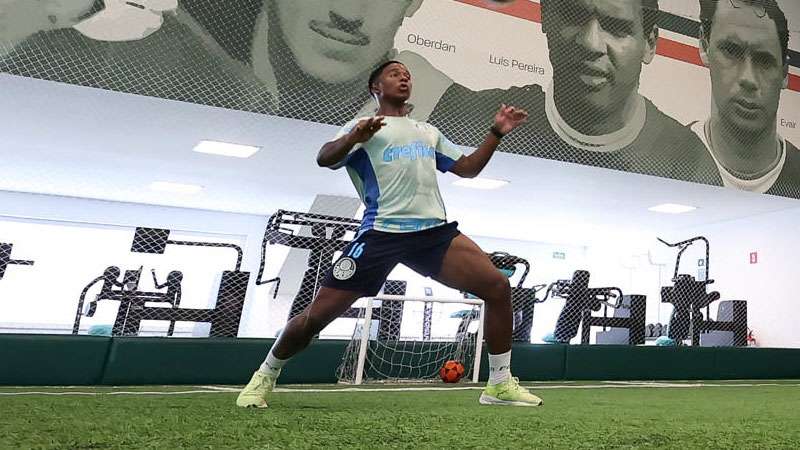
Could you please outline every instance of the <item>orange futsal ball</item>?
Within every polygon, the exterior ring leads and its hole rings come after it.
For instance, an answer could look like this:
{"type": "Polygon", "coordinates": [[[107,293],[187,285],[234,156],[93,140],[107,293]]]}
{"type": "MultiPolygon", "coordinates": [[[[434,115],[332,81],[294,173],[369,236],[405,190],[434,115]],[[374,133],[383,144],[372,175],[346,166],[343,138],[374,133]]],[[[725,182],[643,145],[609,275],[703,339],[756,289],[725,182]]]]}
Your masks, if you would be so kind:
{"type": "Polygon", "coordinates": [[[464,375],[465,369],[462,363],[458,361],[452,360],[448,360],[441,368],[439,372],[441,380],[447,383],[457,383],[464,375]]]}

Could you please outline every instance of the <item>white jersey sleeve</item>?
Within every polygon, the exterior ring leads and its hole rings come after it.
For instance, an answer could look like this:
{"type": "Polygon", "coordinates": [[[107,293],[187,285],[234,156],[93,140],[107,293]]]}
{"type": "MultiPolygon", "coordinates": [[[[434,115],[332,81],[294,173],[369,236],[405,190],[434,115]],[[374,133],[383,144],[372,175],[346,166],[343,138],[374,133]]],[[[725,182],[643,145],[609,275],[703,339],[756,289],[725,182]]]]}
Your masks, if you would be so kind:
{"type": "MultiPolygon", "coordinates": [[[[333,141],[337,140],[346,135],[355,127],[362,118],[357,118],[350,121],[343,125],[332,140],[333,141]]],[[[341,161],[329,167],[334,170],[346,166],[352,154],[361,147],[361,143],[355,145],[341,161]]]]}

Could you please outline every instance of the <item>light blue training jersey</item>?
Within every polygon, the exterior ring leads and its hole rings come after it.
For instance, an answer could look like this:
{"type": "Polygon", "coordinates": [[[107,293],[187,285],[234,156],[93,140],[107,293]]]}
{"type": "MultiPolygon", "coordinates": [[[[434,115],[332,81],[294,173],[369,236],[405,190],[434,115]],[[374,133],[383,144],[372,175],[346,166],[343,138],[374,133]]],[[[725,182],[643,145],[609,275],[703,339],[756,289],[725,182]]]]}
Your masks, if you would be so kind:
{"type": "MultiPolygon", "coordinates": [[[[372,229],[387,232],[413,232],[441,225],[446,222],[446,213],[438,184],[436,170],[447,172],[464,153],[434,126],[405,117],[385,117],[385,125],[367,142],[356,145],[344,159],[332,168],[345,167],[360,197],[366,208],[361,225],[362,231],[372,229]]],[[[348,134],[361,118],[353,120],[344,125],[337,135],[336,139],[348,134]]]]}

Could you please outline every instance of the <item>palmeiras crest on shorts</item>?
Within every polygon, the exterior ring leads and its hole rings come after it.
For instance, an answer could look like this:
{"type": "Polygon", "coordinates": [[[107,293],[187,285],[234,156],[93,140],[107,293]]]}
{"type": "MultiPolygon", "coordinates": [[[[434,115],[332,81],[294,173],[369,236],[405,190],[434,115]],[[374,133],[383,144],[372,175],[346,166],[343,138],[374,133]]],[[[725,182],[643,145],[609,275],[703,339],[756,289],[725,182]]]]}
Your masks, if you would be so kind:
{"type": "Polygon", "coordinates": [[[349,257],[343,257],[336,262],[333,268],[333,276],[338,280],[344,281],[351,278],[355,274],[356,270],[356,261],[349,257]]]}

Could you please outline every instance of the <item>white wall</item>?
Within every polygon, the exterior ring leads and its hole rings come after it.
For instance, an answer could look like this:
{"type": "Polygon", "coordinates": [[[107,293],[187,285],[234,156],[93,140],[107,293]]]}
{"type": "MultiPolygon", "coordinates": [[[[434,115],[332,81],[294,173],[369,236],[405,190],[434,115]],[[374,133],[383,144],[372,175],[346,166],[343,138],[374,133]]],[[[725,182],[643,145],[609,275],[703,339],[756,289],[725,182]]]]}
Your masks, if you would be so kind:
{"type": "MultiPolygon", "coordinates": [[[[194,248],[173,248],[164,255],[130,254],[129,248],[134,226],[172,228],[174,237],[190,236],[192,240],[209,240],[238,243],[244,248],[243,269],[252,273],[239,336],[272,337],[284,326],[291,298],[272,299],[272,287],[255,285],[261,252],[261,241],[267,218],[262,216],[44,195],[0,191],[0,204],[4,205],[0,219],[0,242],[14,243],[13,257],[19,259],[35,259],[35,266],[9,266],[5,277],[0,283],[0,299],[5,305],[0,311],[0,321],[8,332],[11,327],[45,329],[51,332],[66,332],[70,328],[81,289],[108,265],[119,265],[123,271],[145,265],[141,288],[150,288],[149,268],[156,268],[163,282],[167,271],[177,267],[185,268],[183,305],[203,308],[216,294],[219,271],[231,269],[234,252],[218,249],[219,256],[200,256],[194,248]],[[185,265],[192,262],[198,263],[190,268],[185,265]]],[[[585,266],[585,247],[472,236],[485,251],[504,251],[528,259],[533,266],[525,286],[569,278],[574,269],[585,266]],[[565,260],[553,259],[553,252],[565,253],[565,260]]],[[[408,295],[424,295],[424,287],[432,287],[436,297],[460,297],[461,294],[399,266],[389,278],[408,281],[408,295]]],[[[538,338],[551,330],[563,302],[557,300],[537,307],[533,337],[538,338]]],[[[264,279],[277,275],[289,251],[280,246],[269,246],[264,279]]],[[[341,320],[322,333],[326,337],[348,337],[352,331],[353,321],[341,320]]],[[[114,314],[115,305],[101,305],[94,319],[84,319],[82,330],[91,324],[108,322],[114,314]]],[[[306,210],[314,200],[309,197],[306,210]]],[[[291,207],[305,208],[295,202],[291,207]]],[[[275,210],[286,206],[276,203],[275,210]]]]}
{"type": "MultiPolygon", "coordinates": [[[[23,193],[0,191],[0,203],[4,206],[0,218],[0,241],[14,243],[13,257],[19,259],[35,259],[35,266],[9,266],[6,276],[0,283],[0,298],[5,304],[0,311],[0,320],[8,332],[10,327],[47,329],[51,332],[65,332],[70,328],[81,289],[108,265],[120,265],[122,270],[146,266],[142,281],[142,289],[150,288],[149,268],[156,268],[163,282],[167,271],[177,267],[185,268],[183,305],[201,307],[214,299],[220,271],[231,269],[234,252],[218,249],[219,256],[201,256],[194,248],[175,248],[162,255],[130,254],[129,248],[134,226],[170,228],[174,237],[188,236],[193,240],[209,240],[238,243],[244,248],[243,269],[252,273],[239,336],[274,336],[284,325],[291,298],[272,299],[272,287],[255,285],[261,250],[261,241],[267,218],[261,216],[23,193]],[[185,264],[198,263],[189,269],[185,264]]],[[[572,270],[585,266],[585,247],[472,236],[485,251],[504,251],[528,259],[533,266],[525,286],[571,277],[572,270]],[[565,260],[553,259],[553,252],[564,253],[565,260]]],[[[399,266],[389,278],[408,281],[408,295],[424,295],[424,287],[431,287],[436,297],[460,297],[461,294],[399,266]]],[[[556,300],[537,307],[533,337],[537,339],[552,329],[563,302],[556,300]]],[[[277,275],[289,250],[279,246],[269,246],[264,279],[277,275]]],[[[101,305],[94,319],[84,319],[83,329],[92,324],[108,322],[115,312],[115,305],[101,305]]],[[[342,320],[331,326],[323,335],[327,337],[347,337],[352,331],[352,321],[342,320]]],[[[285,205],[275,204],[275,211],[285,205]]],[[[314,199],[309,198],[307,209],[314,199]]],[[[304,205],[291,204],[300,209],[304,205]]]]}
{"type": "MultiPolygon", "coordinates": [[[[9,266],[4,279],[0,281],[0,322],[24,322],[34,311],[39,319],[34,321],[58,328],[70,325],[80,289],[109,264],[145,265],[158,268],[161,279],[177,260],[191,258],[192,249],[180,249],[170,255],[137,255],[128,262],[128,240],[135,226],[165,227],[195,238],[240,243],[244,249],[243,269],[251,271],[251,279],[239,336],[273,336],[284,325],[287,310],[279,299],[273,301],[270,288],[254,286],[260,258],[260,248],[266,217],[261,216],[8,192],[0,192],[3,211],[0,217],[0,242],[14,242],[14,259],[36,259],[35,267],[9,266]],[[46,235],[47,226],[75,227],[76,242],[66,242],[46,235]],[[95,261],[80,268],[68,256],[75,255],[95,261]],[[76,244],[82,239],[93,239],[96,245],[91,251],[76,244]],[[59,273],[58,267],[65,267],[62,277],[41,278],[42,273],[59,273]],[[32,234],[38,237],[34,240],[19,237],[32,234]]],[[[761,346],[800,347],[800,336],[795,330],[800,314],[796,297],[794,259],[800,252],[800,238],[796,232],[800,217],[800,208],[668,233],[662,236],[669,240],[679,240],[702,234],[711,239],[711,276],[724,299],[744,299],[748,301],[750,324],[761,346]],[[759,251],[759,264],[749,265],[750,251],[759,251]]],[[[655,235],[645,232],[618,242],[601,242],[589,247],[471,236],[486,251],[505,251],[528,259],[533,267],[525,286],[569,278],[576,268],[592,271],[592,286],[619,286],[625,293],[648,295],[647,323],[668,323],[671,307],[660,302],[659,287],[670,283],[675,252],[657,243],[655,235]],[[565,260],[553,259],[554,252],[565,253],[565,260]]],[[[220,249],[220,256],[201,260],[193,279],[188,273],[184,283],[212,296],[218,282],[215,274],[231,265],[233,257],[220,249]]],[[[391,279],[408,280],[408,295],[424,295],[424,287],[432,287],[436,297],[460,297],[458,293],[420,276],[401,266],[392,273],[391,279]]],[[[564,300],[552,300],[536,306],[532,338],[536,342],[552,330],[564,300]]],[[[275,246],[268,254],[265,278],[276,275],[288,251],[275,246]]],[[[696,260],[702,256],[701,248],[697,246],[684,255],[682,271],[697,275],[696,260]]],[[[334,324],[323,334],[328,337],[346,337],[352,330],[352,323],[345,320],[334,324]]],[[[187,297],[187,302],[208,300],[187,297]]],[[[146,273],[142,283],[151,283],[146,273]]]]}
{"type": "MultiPolygon", "coordinates": [[[[711,241],[710,276],[716,281],[710,288],[720,292],[723,300],[748,300],[748,327],[753,329],[759,346],[800,348],[800,290],[797,283],[798,274],[795,261],[800,253],[800,207],[742,219],[659,233],[646,230],[619,240],[598,240],[585,248],[580,258],[569,259],[563,265],[550,258],[552,246],[527,242],[518,244],[509,242],[508,247],[526,249],[519,252],[532,255],[534,282],[550,282],[560,278],[569,278],[574,269],[588,269],[592,275],[590,286],[619,286],[625,294],[647,295],[647,323],[668,323],[673,306],[661,302],[660,287],[670,285],[677,251],[657,242],[657,236],[675,242],[703,234],[711,241]],[[758,251],[758,264],[750,264],[750,253],[758,251]]],[[[551,331],[564,301],[559,300],[537,305],[533,334],[534,342],[538,342],[545,331],[551,331]]],[[[704,258],[704,247],[699,243],[684,252],[679,273],[687,273],[699,278],[705,275],[705,269],[698,266],[698,260],[704,258]]],[[[714,318],[719,301],[715,302],[711,309],[714,318]]]]}
{"type": "MultiPolygon", "coordinates": [[[[646,323],[666,323],[670,314],[664,312],[660,300],[659,267],[651,265],[648,256],[647,247],[656,242],[656,234],[644,233],[639,235],[630,235],[616,241],[608,241],[590,246],[587,251],[587,264],[585,268],[591,272],[590,287],[619,287],[625,295],[645,295],[647,299],[646,323]]],[[[669,269],[662,269],[663,272],[669,269]]]]}
{"type": "MultiPolygon", "coordinates": [[[[261,216],[31,194],[0,191],[0,202],[3,206],[0,218],[0,242],[14,243],[12,258],[36,260],[34,267],[9,265],[4,279],[0,281],[0,322],[42,324],[56,331],[67,325],[71,328],[80,290],[93,278],[100,275],[107,265],[120,265],[123,271],[145,265],[142,281],[143,288],[152,285],[149,268],[156,268],[162,283],[169,269],[193,266],[185,273],[182,305],[204,307],[215,297],[221,271],[234,269],[235,253],[231,250],[172,247],[163,255],[130,254],[129,249],[134,227],[139,226],[168,228],[173,230],[172,238],[237,243],[244,249],[243,270],[252,270],[251,282],[245,307],[246,320],[241,327],[245,334],[251,321],[263,314],[267,306],[264,298],[253,287],[260,256],[260,245],[266,218],[261,216]]],[[[97,321],[114,312],[99,307],[97,321]]]]}
{"type": "MultiPolygon", "coordinates": [[[[800,335],[797,331],[800,318],[800,303],[796,288],[797,273],[794,262],[800,251],[800,236],[797,232],[800,221],[800,207],[736,220],[665,232],[659,236],[670,242],[676,242],[702,235],[709,239],[711,246],[709,276],[716,281],[709,288],[720,292],[723,300],[748,300],[748,327],[753,329],[759,346],[800,348],[800,335]],[[750,264],[750,252],[758,252],[758,264],[750,264]]],[[[618,286],[626,293],[647,295],[647,323],[668,323],[673,307],[660,301],[660,286],[671,286],[677,249],[671,249],[658,242],[655,235],[644,234],[632,241],[633,245],[592,245],[587,250],[588,267],[592,274],[591,286],[618,286]]],[[[679,271],[700,278],[705,275],[705,267],[698,267],[698,260],[705,258],[704,247],[699,241],[683,254],[679,271]]],[[[711,306],[712,317],[716,317],[718,301],[711,306]]]]}
{"type": "MultiPolygon", "coordinates": [[[[754,330],[758,345],[768,347],[785,347],[800,348],[800,292],[798,288],[798,278],[797,261],[800,254],[800,208],[690,229],[672,235],[674,239],[683,239],[704,234],[711,242],[710,278],[717,280],[712,288],[720,292],[723,300],[748,300],[748,327],[754,330]],[[758,264],[750,264],[750,253],[758,251],[758,264]]],[[[697,253],[688,256],[687,264],[696,259],[697,253]]]]}
{"type": "MultiPolygon", "coordinates": [[[[525,282],[524,287],[540,284],[548,284],[560,279],[570,279],[575,270],[583,268],[588,264],[587,255],[587,247],[574,245],[490,238],[477,236],[473,239],[487,252],[502,251],[527,259],[531,265],[531,272],[525,282]],[[566,259],[554,259],[554,253],[562,253],[566,259]]],[[[541,338],[547,334],[553,331],[559,314],[564,304],[564,299],[552,299],[536,305],[534,311],[534,320],[531,334],[532,342],[541,343],[541,338]]],[[[518,279],[519,273],[510,279],[514,285],[518,279]]],[[[543,290],[538,297],[543,298],[543,290]]]]}

